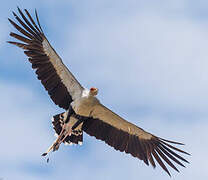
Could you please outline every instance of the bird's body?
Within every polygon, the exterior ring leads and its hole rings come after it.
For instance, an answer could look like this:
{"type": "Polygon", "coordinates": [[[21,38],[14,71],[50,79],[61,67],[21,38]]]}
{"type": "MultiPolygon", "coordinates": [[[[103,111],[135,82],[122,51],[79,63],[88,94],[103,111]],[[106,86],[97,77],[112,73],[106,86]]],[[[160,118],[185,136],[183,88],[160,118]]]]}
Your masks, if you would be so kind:
{"type": "Polygon", "coordinates": [[[28,59],[36,73],[38,78],[44,86],[54,103],[60,107],[66,110],[66,112],[53,116],[52,121],[53,127],[58,137],[56,140],[44,155],[53,150],[53,151],[58,150],[59,146],[62,142],[66,144],[81,144],[83,140],[83,131],[92,136],[103,141],[117,150],[128,153],[144,162],[148,165],[150,164],[154,167],[156,167],[155,160],[170,176],[170,174],[165,164],[167,164],[178,172],[178,170],[172,162],[185,167],[180,161],[189,162],[176,152],[187,154],[189,154],[170,144],[181,145],[183,144],[160,138],[127,121],[106,107],[97,99],[98,89],[94,88],[86,89],[81,85],[63,63],[61,59],[52,47],[45,36],[41,27],[36,13],[37,24],[26,9],[25,11],[27,18],[18,7],[18,10],[22,19],[20,18],[13,12],[13,14],[20,25],[9,19],[10,23],[22,34],[10,33],[10,35],[21,42],[8,41],[13,44],[23,49],[25,54],[30,58],[28,59]]]}
{"type": "Polygon", "coordinates": [[[94,107],[98,104],[100,103],[98,99],[94,96],[90,94],[90,90],[86,89],[84,89],[82,93],[81,97],[78,98],[71,103],[71,105],[76,114],[78,114],[82,116],[90,116],[91,112],[92,112],[94,107]]]}

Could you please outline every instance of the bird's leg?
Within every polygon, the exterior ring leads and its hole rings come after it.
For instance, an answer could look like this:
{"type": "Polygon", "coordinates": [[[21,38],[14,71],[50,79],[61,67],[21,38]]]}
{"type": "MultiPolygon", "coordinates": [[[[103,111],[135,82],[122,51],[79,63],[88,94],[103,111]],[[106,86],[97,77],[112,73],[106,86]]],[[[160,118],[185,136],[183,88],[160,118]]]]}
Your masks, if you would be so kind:
{"type": "Polygon", "coordinates": [[[61,137],[54,146],[54,152],[56,149],[57,151],[61,143],[65,140],[67,136],[70,136],[72,132],[72,128],[71,125],[66,123],[65,125],[64,123],[65,129],[65,131],[63,133],[64,136],[61,136],[61,137]],[[66,129],[67,127],[67,131],[66,129]]]}
{"type": "Polygon", "coordinates": [[[69,124],[70,117],[74,114],[75,114],[75,113],[72,108],[71,105],[68,111],[67,117],[63,124],[62,129],[59,135],[52,145],[50,146],[46,152],[42,154],[42,156],[46,156],[51,150],[55,151],[58,150],[58,149],[60,145],[65,139],[68,135],[71,135],[72,129],[69,124]],[[68,128],[67,126],[68,124],[68,128]]]}
{"type": "Polygon", "coordinates": [[[65,130],[65,128],[66,124],[65,123],[62,127],[62,129],[59,135],[52,145],[50,146],[46,152],[42,154],[42,156],[46,156],[52,149],[54,151],[58,150],[60,143],[59,143],[64,134],[65,130]]]}
{"type": "Polygon", "coordinates": [[[59,145],[65,140],[67,136],[70,136],[72,132],[72,128],[70,124],[69,123],[70,118],[73,114],[74,116],[76,115],[74,111],[70,105],[68,112],[68,114],[63,126],[65,127],[61,129],[63,130],[64,129],[65,131],[61,133],[59,134],[61,135],[59,139],[54,147],[54,151],[58,149],[59,145]],[[64,134],[64,136],[62,139],[62,133],[64,134]],[[67,131],[66,133],[64,132],[67,131]]]}
{"type": "MultiPolygon", "coordinates": [[[[59,146],[66,138],[66,137],[71,135],[72,131],[73,130],[78,126],[86,119],[89,117],[86,117],[75,114],[75,111],[72,115],[78,120],[71,128],[71,125],[70,124],[64,124],[68,126],[67,128],[67,132],[68,133],[64,134],[64,137],[60,139],[62,140],[58,141],[56,146],[55,147],[55,149],[58,149],[56,147],[57,145],[59,148],[59,146]]],[[[67,121],[65,122],[67,123],[67,121]]]]}
{"type": "Polygon", "coordinates": [[[71,135],[72,131],[72,129],[70,125],[68,125],[68,130],[66,134],[64,136],[60,141],[58,145],[60,145],[66,138],[66,137],[71,135]]]}

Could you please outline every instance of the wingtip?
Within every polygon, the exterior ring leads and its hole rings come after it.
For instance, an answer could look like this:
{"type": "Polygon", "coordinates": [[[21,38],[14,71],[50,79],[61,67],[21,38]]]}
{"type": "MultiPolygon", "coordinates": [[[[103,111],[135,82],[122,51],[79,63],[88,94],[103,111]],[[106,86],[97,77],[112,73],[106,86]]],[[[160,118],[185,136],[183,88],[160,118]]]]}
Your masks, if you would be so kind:
{"type": "Polygon", "coordinates": [[[192,156],[190,153],[186,152],[185,154],[190,155],[188,156],[192,156]]]}
{"type": "MultiPolygon", "coordinates": [[[[169,171],[168,170],[168,169],[164,171],[167,173],[170,178],[172,177],[169,171]]],[[[163,168],[163,170],[164,170],[164,169],[163,168]]]]}
{"type": "Polygon", "coordinates": [[[22,10],[18,7],[16,8],[18,8],[18,11],[22,16],[23,14],[22,10]]]}
{"type": "Polygon", "coordinates": [[[181,172],[175,167],[174,170],[178,172],[179,173],[181,172]]]}
{"type": "Polygon", "coordinates": [[[13,10],[12,13],[16,18],[17,16],[17,15],[13,10]]]}
{"type": "Polygon", "coordinates": [[[169,169],[165,170],[165,172],[169,175],[170,179],[172,177],[169,171],[167,170],[169,169]]]}
{"type": "Polygon", "coordinates": [[[21,10],[18,5],[17,7],[17,8],[20,13],[21,10]]]}
{"type": "Polygon", "coordinates": [[[191,156],[191,154],[185,151],[183,151],[181,152],[187,155],[191,156]]]}
{"type": "Polygon", "coordinates": [[[15,37],[15,33],[11,32],[8,34],[13,37],[15,37]]]}
{"type": "MultiPolygon", "coordinates": [[[[190,162],[186,160],[185,162],[189,164],[190,164],[190,162]]],[[[185,167],[185,166],[184,165],[184,167],[185,167]]]]}
{"type": "Polygon", "coordinates": [[[184,143],[176,142],[177,141],[172,141],[158,137],[160,140],[174,144],[181,145],[186,145],[184,143]]]}
{"type": "Polygon", "coordinates": [[[10,41],[6,41],[6,43],[12,44],[14,42],[10,41]]]}
{"type": "Polygon", "coordinates": [[[40,22],[38,16],[37,9],[35,9],[35,14],[37,21],[39,27],[42,33],[43,33],[43,31],[41,27],[40,22]]]}
{"type": "Polygon", "coordinates": [[[172,177],[170,173],[168,172],[169,177],[171,178],[172,177]]]}
{"type": "Polygon", "coordinates": [[[23,10],[28,14],[30,12],[26,9],[23,10]]]}
{"type": "Polygon", "coordinates": [[[14,26],[17,24],[12,20],[9,18],[8,17],[9,22],[14,26]]]}
{"type": "Polygon", "coordinates": [[[27,13],[28,13],[28,10],[26,9],[23,10],[27,13]]]}
{"type": "Polygon", "coordinates": [[[35,7],[35,13],[37,19],[38,17],[37,9],[35,7]]]}

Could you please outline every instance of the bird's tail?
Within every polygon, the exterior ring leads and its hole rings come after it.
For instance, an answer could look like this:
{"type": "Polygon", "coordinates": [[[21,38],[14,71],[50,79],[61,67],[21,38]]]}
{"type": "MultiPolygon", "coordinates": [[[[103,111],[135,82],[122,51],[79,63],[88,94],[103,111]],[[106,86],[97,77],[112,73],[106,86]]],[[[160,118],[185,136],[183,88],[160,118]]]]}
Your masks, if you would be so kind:
{"type": "MultiPolygon", "coordinates": [[[[83,137],[82,124],[80,124],[80,125],[73,130],[72,129],[72,133],[71,135],[66,137],[64,141],[63,141],[65,145],[68,145],[77,144],[81,145],[83,141],[83,137]]],[[[59,135],[61,133],[62,129],[62,128],[67,117],[67,112],[63,112],[65,113],[58,114],[52,117],[52,121],[53,127],[56,133],[55,132],[55,136],[59,135]]],[[[71,126],[72,127],[77,121],[77,119],[71,116],[69,122],[71,126]]]]}

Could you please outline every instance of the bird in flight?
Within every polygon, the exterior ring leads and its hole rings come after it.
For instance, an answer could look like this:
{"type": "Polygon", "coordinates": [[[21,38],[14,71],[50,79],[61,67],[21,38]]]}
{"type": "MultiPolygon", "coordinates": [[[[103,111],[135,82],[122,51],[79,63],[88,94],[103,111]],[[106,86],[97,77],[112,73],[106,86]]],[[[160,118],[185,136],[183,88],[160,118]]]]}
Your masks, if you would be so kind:
{"type": "Polygon", "coordinates": [[[18,23],[16,23],[12,20],[8,19],[20,34],[11,32],[10,35],[20,41],[17,42],[8,41],[8,43],[13,44],[23,49],[37,75],[37,77],[41,82],[55,104],[66,110],[63,113],[53,116],[52,121],[53,127],[56,133],[57,137],[55,141],[43,155],[43,156],[47,155],[50,151],[54,151],[58,150],[61,143],[68,144],[82,144],[83,138],[83,131],[99,140],[103,141],[116,150],[127,153],[143,161],[147,165],[151,164],[155,169],[156,165],[155,161],[170,175],[167,165],[179,172],[174,163],[179,165],[185,167],[182,162],[189,162],[178,153],[190,155],[188,153],[176,147],[176,145],[183,145],[183,144],[158,137],[127,121],[106,107],[97,99],[98,89],[94,87],[87,89],[82,86],[64,64],[62,60],[50,44],[42,30],[36,10],[35,11],[36,23],[26,8],[24,12],[18,8],[19,16],[13,11],[13,14],[18,23]]]}

